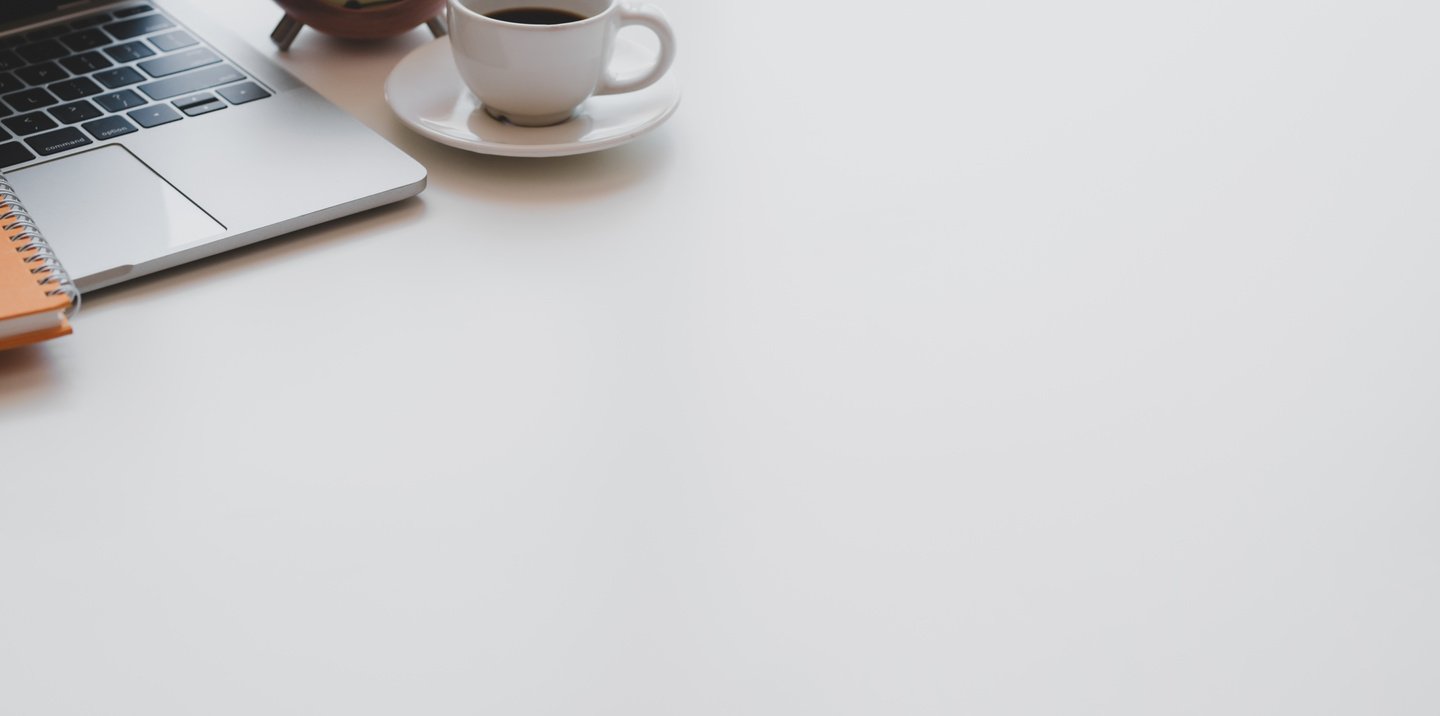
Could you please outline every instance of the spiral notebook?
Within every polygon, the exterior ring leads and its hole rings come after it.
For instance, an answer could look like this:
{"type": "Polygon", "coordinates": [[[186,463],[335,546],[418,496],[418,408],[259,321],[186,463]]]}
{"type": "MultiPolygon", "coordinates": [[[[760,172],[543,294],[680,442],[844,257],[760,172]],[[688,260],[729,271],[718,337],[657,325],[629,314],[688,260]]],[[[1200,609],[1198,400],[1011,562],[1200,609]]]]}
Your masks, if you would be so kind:
{"type": "Polygon", "coordinates": [[[80,295],[59,260],[8,181],[0,174],[0,351],[70,334],[69,319],[79,307],[80,295]]]}

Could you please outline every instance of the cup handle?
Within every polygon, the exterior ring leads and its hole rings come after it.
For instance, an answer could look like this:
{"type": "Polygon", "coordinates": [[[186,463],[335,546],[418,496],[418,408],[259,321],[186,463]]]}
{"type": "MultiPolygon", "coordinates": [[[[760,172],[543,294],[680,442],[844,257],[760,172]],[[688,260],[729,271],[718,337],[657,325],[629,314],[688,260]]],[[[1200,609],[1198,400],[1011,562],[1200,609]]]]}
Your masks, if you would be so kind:
{"type": "Polygon", "coordinates": [[[675,58],[676,41],[672,28],[659,10],[651,6],[635,6],[623,5],[618,8],[619,22],[617,29],[633,25],[645,27],[652,31],[660,39],[660,53],[655,65],[648,73],[629,78],[618,78],[607,70],[595,94],[604,95],[632,92],[646,88],[658,81],[669,69],[675,58]]]}

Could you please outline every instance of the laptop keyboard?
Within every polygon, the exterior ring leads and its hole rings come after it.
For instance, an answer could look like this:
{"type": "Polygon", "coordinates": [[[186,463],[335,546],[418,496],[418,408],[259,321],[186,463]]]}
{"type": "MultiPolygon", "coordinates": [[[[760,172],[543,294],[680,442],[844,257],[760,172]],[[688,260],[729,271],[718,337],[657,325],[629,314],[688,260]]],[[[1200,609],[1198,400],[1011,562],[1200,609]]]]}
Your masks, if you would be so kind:
{"type": "Polygon", "coordinates": [[[271,93],[249,78],[211,48],[151,6],[143,5],[99,13],[33,31],[0,38],[0,169],[55,154],[269,97],[271,93]]]}

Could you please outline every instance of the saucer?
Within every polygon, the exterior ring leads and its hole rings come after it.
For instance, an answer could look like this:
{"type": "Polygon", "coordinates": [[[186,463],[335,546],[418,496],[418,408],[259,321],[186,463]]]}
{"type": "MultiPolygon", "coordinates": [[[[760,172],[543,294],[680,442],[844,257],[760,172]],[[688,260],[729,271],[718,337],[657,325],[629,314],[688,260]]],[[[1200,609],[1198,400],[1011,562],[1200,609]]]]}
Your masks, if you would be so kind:
{"type": "MultiPolygon", "coordinates": [[[[459,76],[451,53],[449,37],[442,37],[411,52],[394,68],[385,85],[386,100],[401,121],[417,133],[440,143],[478,153],[522,157],[555,157],[599,151],[626,144],[664,123],[677,109],[681,94],[674,69],[648,88],[634,92],[588,98],[572,119],[554,126],[535,128],[520,127],[500,122],[487,114],[459,76]]],[[[624,38],[617,38],[612,66],[621,76],[642,71],[653,61],[653,52],[624,38]]]]}

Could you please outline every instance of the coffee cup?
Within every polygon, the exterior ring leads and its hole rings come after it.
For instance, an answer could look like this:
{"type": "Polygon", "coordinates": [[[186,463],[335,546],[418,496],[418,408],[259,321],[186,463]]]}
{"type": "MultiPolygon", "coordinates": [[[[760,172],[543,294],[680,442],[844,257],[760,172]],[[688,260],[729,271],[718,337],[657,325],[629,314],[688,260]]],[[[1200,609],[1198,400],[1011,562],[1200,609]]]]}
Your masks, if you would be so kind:
{"type": "Polygon", "coordinates": [[[450,43],[460,76],[492,117],[520,126],[537,127],[562,123],[570,118],[588,97],[637,91],[654,84],[669,70],[674,58],[676,44],[673,31],[661,13],[652,7],[631,5],[615,0],[448,0],[450,43]],[[616,77],[608,67],[619,30],[633,24],[649,29],[661,40],[657,62],[646,72],[630,77],[616,77]]]}

